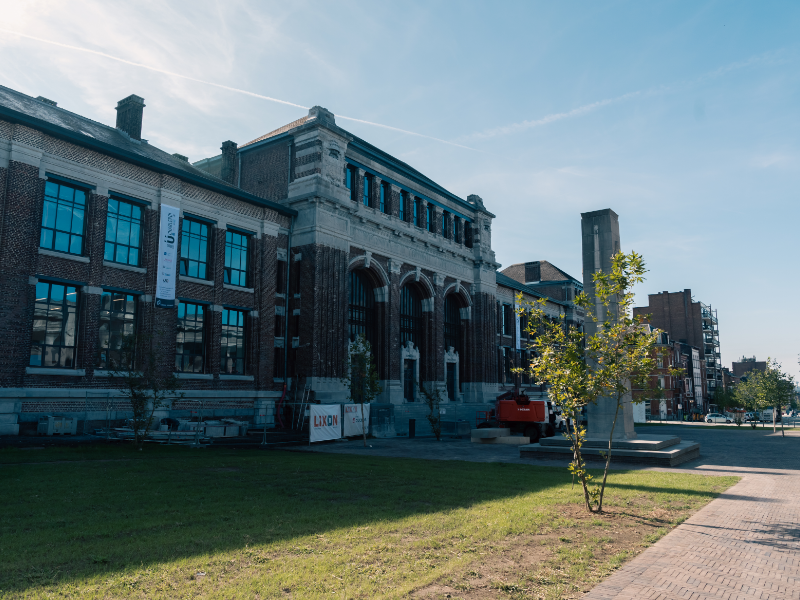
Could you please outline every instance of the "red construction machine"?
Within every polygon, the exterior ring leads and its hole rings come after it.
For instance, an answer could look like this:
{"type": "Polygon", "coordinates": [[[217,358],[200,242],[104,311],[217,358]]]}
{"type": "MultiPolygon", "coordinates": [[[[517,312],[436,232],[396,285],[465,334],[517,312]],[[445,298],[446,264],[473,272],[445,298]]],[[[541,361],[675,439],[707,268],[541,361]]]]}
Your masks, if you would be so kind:
{"type": "Polygon", "coordinates": [[[551,421],[550,411],[545,400],[532,400],[526,394],[509,391],[497,397],[495,409],[488,411],[476,411],[477,428],[507,428],[512,432],[521,432],[524,436],[529,437],[531,443],[537,443],[541,437],[550,437],[555,435],[555,428],[551,421]]]}

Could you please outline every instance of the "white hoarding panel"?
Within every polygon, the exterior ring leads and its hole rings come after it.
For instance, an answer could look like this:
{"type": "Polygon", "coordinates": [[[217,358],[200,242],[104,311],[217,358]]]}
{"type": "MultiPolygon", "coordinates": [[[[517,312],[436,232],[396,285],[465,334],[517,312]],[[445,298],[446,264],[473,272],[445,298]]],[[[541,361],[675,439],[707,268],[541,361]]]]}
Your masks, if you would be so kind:
{"type": "Polygon", "coordinates": [[[161,203],[161,214],[157,266],[156,295],[156,306],[167,308],[174,308],[175,302],[177,260],[179,209],[161,203]]]}
{"type": "Polygon", "coordinates": [[[363,404],[363,422],[361,410],[362,405],[356,404],[347,404],[343,405],[344,409],[344,436],[363,436],[363,428],[366,428],[368,434],[370,407],[370,403],[363,404]]]}
{"type": "Polygon", "coordinates": [[[337,439],[342,438],[341,417],[341,405],[337,404],[320,405],[310,404],[310,442],[337,439]]]}

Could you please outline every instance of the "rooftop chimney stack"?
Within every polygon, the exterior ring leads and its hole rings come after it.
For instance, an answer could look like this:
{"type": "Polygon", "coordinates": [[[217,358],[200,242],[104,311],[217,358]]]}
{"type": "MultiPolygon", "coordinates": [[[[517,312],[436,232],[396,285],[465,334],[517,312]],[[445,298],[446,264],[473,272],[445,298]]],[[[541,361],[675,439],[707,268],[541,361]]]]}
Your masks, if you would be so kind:
{"type": "Polygon", "coordinates": [[[143,117],[144,99],[133,94],[118,102],[116,109],[117,113],[116,128],[128,134],[132,139],[141,140],[142,124],[143,117]]]}
{"type": "Polygon", "coordinates": [[[237,151],[238,145],[234,142],[229,140],[222,143],[221,150],[222,152],[221,179],[232,185],[236,185],[236,166],[237,151]]]}

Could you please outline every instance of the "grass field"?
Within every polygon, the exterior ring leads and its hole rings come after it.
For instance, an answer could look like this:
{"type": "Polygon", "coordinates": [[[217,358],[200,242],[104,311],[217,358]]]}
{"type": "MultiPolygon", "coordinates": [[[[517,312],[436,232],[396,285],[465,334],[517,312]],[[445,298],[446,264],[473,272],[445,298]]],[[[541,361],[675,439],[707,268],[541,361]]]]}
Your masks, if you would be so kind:
{"type": "Polygon", "coordinates": [[[136,452],[132,447],[94,447],[45,450],[2,450],[0,461],[0,598],[540,598],[576,597],[735,482],[737,478],[643,471],[610,473],[606,515],[592,516],[581,509],[580,487],[573,488],[566,469],[495,463],[488,464],[274,451],[244,451],[152,446],[136,452]]]}

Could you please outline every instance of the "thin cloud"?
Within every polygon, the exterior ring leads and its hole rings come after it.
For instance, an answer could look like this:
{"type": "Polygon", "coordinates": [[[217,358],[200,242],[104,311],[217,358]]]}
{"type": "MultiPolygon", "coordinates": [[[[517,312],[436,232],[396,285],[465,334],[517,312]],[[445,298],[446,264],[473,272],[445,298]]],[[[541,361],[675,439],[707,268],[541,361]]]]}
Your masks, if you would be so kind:
{"type": "Polygon", "coordinates": [[[643,90],[631,92],[616,97],[598,101],[564,112],[556,113],[534,120],[527,120],[478,132],[463,137],[460,139],[484,139],[511,134],[570,118],[581,116],[612,104],[618,103],[638,97],[652,96],[662,94],[696,85],[704,81],[725,75],[732,72],[758,64],[767,63],[779,64],[795,60],[795,56],[787,56],[783,48],[750,57],[744,60],[728,64],[702,74],[690,80],[686,80],[667,85],[653,87],[643,90]]]}
{"type": "MultiPolygon", "coordinates": [[[[128,60],[99,51],[34,36],[0,28],[0,32],[11,34],[43,43],[99,56],[125,64],[190,81],[265,100],[306,110],[310,108],[295,103],[260,94],[214,82],[199,79],[182,74],[173,72],[149,65],[128,60]]],[[[395,127],[337,114],[338,118],[382,128],[414,136],[428,139],[461,148],[475,151],[475,149],[464,145],[395,127]]]]}
{"type": "Polygon", "coordinates": [[[639,91],[629,93],[613,98],[603,100],[582,106],[566,112],[557,113],[551,114],[536,120],[528,120],[487,130],[469,135],[468,138],[473,139],[484,139],[502,135],[506,135],[541,126],[565,119],[586,114],[605,106],[615,103],[623,101],[642,94],[644,92],[639,91]]]}

